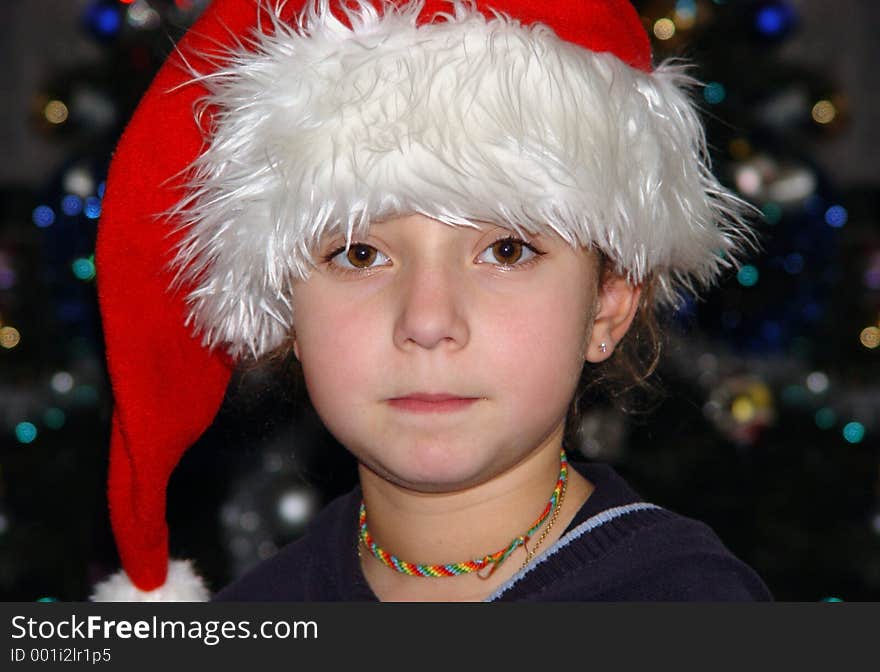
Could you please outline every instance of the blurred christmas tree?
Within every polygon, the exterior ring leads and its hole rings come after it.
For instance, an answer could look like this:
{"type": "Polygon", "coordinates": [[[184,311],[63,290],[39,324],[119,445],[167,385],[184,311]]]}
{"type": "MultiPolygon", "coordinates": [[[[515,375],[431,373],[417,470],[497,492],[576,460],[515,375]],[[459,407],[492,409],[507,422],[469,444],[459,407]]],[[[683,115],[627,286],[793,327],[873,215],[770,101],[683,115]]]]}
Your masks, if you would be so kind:
{"type": "MultiPolygon", "coordinates": [[[[780,57],[780,46],[797,36],[802,21],[795,3],[778,1],[647,0],[635,3],[654,42],[655,60],[680,56],[698,63],[691,74],[706,84],[693,90],[704,110],[711,155],[719,177],[763,213],[755,222],[762,250],[701,302],[691,302],[676,316],[659,377],[668,394],[644,419],[599,409],[582,427],[580,448],[587,457],[612,462],[650,500],[708,522],[737,554],[756,568],[779,599],[815,601],[832,596],[852,601],[880,598],[880,520],[878,470],[878,356],[880,341],[880,199],[876,186],[844,193],[814,157],[822,143],[846,133],[853,112],[847,95],[826,73],[780,57]]],[[[122,128],[159,65],[209,0],[82,0],[78,31],[95,45],[96,58],[65,64],[31,93],[33,133],[59,146],[65,159],[39,184],[4,188],[0,224],[0,386],[0,599],[84,599],[94,581],[118,566],[108,525],[104,492],[111,398],[104,367],[92,255],[107,163],[122,128]]],[[[318,507],[355,483],[354,463],[326,432],[308,406],[301,381],[258,369],[238,373],[216,424],[185,456],[169,487],[172,554],[193,558],[216,588],[297,535],[318,507]]]]}

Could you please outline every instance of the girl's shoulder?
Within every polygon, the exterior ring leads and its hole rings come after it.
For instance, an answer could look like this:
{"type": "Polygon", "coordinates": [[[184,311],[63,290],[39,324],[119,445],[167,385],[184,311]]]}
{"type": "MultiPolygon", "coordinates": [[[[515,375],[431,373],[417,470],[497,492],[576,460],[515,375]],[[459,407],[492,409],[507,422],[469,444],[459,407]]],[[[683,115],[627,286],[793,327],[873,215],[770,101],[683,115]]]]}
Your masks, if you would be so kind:
{"type": "Polygon", "coordinates": [[[706,524],[643,500],[611,466],[595,463],[573,463],[574,467],[596,487],[594,491],[559,540],[494,594],[489,600],[588,601],[742,601],[771,600],[772,596],[759,576],[727,548],[715,532],[706,524]]]}

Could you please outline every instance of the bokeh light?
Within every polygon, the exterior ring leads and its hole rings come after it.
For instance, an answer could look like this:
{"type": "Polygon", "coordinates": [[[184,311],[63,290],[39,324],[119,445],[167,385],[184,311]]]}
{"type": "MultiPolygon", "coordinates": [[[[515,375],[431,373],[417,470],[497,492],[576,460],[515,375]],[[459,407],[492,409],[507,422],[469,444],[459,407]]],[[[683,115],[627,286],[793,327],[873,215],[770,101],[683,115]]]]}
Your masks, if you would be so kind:
{"type": "Polygon", "coordinates": [[[703,96],[707,103],[712,104],[721,104],[726,98],[726,90],[722,83],[716,82],[710,82],[703,88],[703,96]]]}
{"type": "Polygon", "coordinates": [[[76,403],[83,405],[94,405],[98,400],[98,391],[93,385],[78,385],[73,392],[73,398],[76,403]]]}
{"type": "Polygon", "coordinates": [[[60,429],[65,424],[66,416],[62,409],[54,407],[50,407],[43,413],[43,421],[45,425],[51,429],[60,429]]]}
{"type": "Polygon", "coordinates": [[[817,177],[815,173],[804,167],[792,167],[782,171],[768,186],[768,197],[786,203],[794,203],[804,200],[814,193],[817,187],[817,177]]]}
{"type": "Polygon", "coordinates": [[[59,125],[63,123],[68,119],[69,113],[67,106],[62,101],[56,100],[51,100],[46,105],[43,111],[44,116],[48,122],[55,125],[59,125]]]}
{"type": "Polygon", "coordinates": [[[833,428],[837,420],[837,416],[833,409],[827,407],[823,407],[816,411],[814,418],[817,426],[821,429],[827,430],[833,428]]]}
{"type": "Polygon", "coordinates": [[[239,519],[239,525],[242,530],[249,532],[255,532],[261,525],[262,521],[260,515],[255,511],[247,511],[242,514],[239,519]]]}
{"type": "Polygon", "coordinates": [[[755,417],[756,411],[754,402],[747,396],[740,396],[734,400],[731,406],[731,414],[736,421],[742,423],[748,423],[755,417]]]}
{"type": "Polygon", "coordinates": [[[764,180],[760,170],[755,165],[743,165],[736,170],[735,179],[737,188],[743,195],[755,197],[760,193],[764,185],[764,180]]]}
{"type": "Polygon", "coordinates": [[[766,223],[770,225],[775,225],[779,223],[783,216],[783,209],[778,203],[772,202],[766,202],[761,208],[766,223]]]}
{"type": "Polygon", "coordinates": [[[87,281],[94,279],[96,272],[94,263],[91,259],[85,258],[78,258],[71,263],[72,270],[75,277],[80,280],[87,281]]]}
{"type": "Polygon", "coordinates": [[[848,222],[848,214],[846,209],[843,206],[835,205],[828,208],[825,213],[825,220],[828,225],[837,228],[841,228],[848,222]]]}
{"type": "Polygon", "coordinates": [[[852,444],[860,443],[864,439],[865,433],[865,427],[860,422],[853,421],[846,424],[843,429],[843,436],[846,441],[852,444]]]}
{"type": "Polygon", "coordinates": [[[38,205],[33,211],[32,216],[32,220],[37,227],[42,228],[46,228],[52,225],[55,221],[55,212],[49,205],[38,205]]]}
{"type": "Polygon", "coordinates": [[[62,211],[65,215],[72,216],[77,216],[82,212],[83,202],[81,198],[74,194],[67,194],[62,198],[61,207],[62,211]]]}
{"type": "Polygon", "coordinates": [[[20,332],[15,328],[11,326],[5,326],[0,329],[0,347],[7,349],[12,349],[19,345],[21,338],[20,332]]]}
{"type": "Polygon", "coordinates": [[[161,22],[161,18],[158,12],[147,4],[138,2],[133,4],[128,10],[126,16],[128,24],[137,29],[142,30],[149,30],[157,28],[161,22]]]}
{"type": "Polygon", "coordinates": [[[278,513],[280,518],[286,523],[293,525],[301,525],[307,521],[313,514],[313,504],[312,497],[306,492],[302,490],[292,490],[283,494],[280,498],[278,504],[278,513]]]}
{"type": "Polygon", "coordinates": [[[658,20],[654,23],[653,30],[655,37],[660,40],[669,40],[675,35],[676,29],[675,23],[671,20],[667,18],[663,18],[658,20]]]}
{"type": "Polygon", "coordinates": [[[93,193],[95,186],[94,179],[90,171],[83,167],[74,167],[67,171],[64,176],[62,186],[65,191],[71,194],[84,198],[93,193]]]}
{"type": "Polygon", "coordinates": [[[67,394],[73,389],[74,383],[74,379],[72,375],[65,371],[58,371],[53,375],[50,383],[53,390],[60,394],[67,394]]]}
{"type": "Polygon", "coordinates": [[[98,219],[101,213],[101,200],[95,196],[91,196],[85,199],[84,212],[86,217],[93,220],[98,219]]]}
{"type": "Polygon", "coordinates": [[[32,423],[24,421],[17,424],[14,431],[17,440],[23,444],[28,444],[34,441],[37,437],[37,428],[32,423]]]}
{"type": "Polygon", "coordinates": [[[737,272],[737,279],[740,284],[745,287],[751,287],[757,284],[759,279],[759,271],[754,265],[745,265],[737,272]]]}
{"type": "Polygon", "coordinates": [[[116,6],[104,4],[94,4],[87,10],[86,19],[88,25],[98,37],[107,38],[113,37],[117,35],[122,25],[122,18],[120,9],[116,6]]]}
{"type": "Polygon", "coordinates": [[[837,117],[837,110],[831,101],[827,100],[821,100],[814,105],[811,113],[813,120],[820,124],[829,124],[837,117]]]}
{"type": "Polygon", "coordinates": [[[818,371],[814,371],[809,374],[806,379],[806,384],[808,389],[815,394],[821,394],[827,391],[829,387],[829,378],[824,372],[818,371]]]}
{"type": "Polygon", "coordinates": [[[788,3],[779,1],[771,3],[764,6],[759,9],[755,16],[755,26],[759,33],[765,36],[775,38],[780,37],[790,30],[793,26],[796,20],[796,16],[792,7],[788,3]]]}
{"type": "Polygon", "coordinates": [[[685,30],[693,27],[696,22],[697,12],[697,5],[696,0],[677,0],[675,5],[674,20],[675,26],[679,29],[685,30]]]}
{"type": "Polygon", "coordinates": [[[862,330],[860,334],[860,341],[863,346],[869,349],[874,349],[880,346],[880,328],[873,325],[862,330]]]}

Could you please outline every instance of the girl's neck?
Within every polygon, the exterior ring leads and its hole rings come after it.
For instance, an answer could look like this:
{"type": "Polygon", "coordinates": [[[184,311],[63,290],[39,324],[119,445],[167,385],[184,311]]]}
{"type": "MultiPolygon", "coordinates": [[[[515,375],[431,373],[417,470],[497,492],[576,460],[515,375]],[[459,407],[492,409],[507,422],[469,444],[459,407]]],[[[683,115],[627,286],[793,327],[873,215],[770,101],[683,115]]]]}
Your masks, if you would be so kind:
{"type": "MultiPolygon", "coordinates": [[[[360,476],[368,513],[369,532],[380,547],[402,560],[414,563],[436,565],[474,560],[504,548],[516,537],[526,532],[547,505],[559,476],[561,436],[535,451],[513,467],[480,485],[450,493],[421,493],[387,481],[365,467],[360,466],[360,476]]],[[[483,599],[520,569],[527,555],[528,544],[517,549],[486,578],[491,567],[480,572],[453,577],[433,578],[406,576],[384,565],[361,546],[362,564],[366,578],[381,600],[429,600],[434,601],[483,599]]],[[[541,545],[545,550],[556,540],[592,491],[592,485],[570,468],[565,498],[555,523],[541,545]]],[[[544,532],[549,519],[535,533],[532,543],[544,532]]]]}

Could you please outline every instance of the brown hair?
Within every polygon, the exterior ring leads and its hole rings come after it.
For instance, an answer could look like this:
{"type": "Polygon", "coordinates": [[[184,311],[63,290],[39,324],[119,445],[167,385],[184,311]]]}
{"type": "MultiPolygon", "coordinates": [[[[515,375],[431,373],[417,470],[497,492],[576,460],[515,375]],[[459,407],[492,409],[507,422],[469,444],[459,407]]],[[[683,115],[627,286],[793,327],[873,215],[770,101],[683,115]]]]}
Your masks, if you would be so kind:
{"type": "MultiPolygon", "coordinates": [[[[662,398],[662,388],[652,378],[660,362],[663,345],[662,330],[656,306],[656,282],[652,275],[643,282],[637,312],[626,335],[615,347],[611,356],[601,363],[585,365],[576,391],[566,416],[564,435],[564,444],[568,446],[575,445],[574,440],[583,417],[591,408],[609,406],[630,416],[649,413],[662,398]]],[[[609,280],[616,272],[610,259],[603,252],[598,252],[598,270],[600,286],[609,280]]]]}

